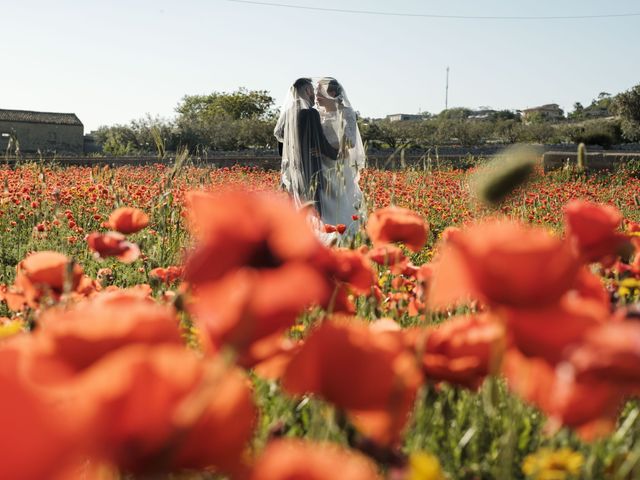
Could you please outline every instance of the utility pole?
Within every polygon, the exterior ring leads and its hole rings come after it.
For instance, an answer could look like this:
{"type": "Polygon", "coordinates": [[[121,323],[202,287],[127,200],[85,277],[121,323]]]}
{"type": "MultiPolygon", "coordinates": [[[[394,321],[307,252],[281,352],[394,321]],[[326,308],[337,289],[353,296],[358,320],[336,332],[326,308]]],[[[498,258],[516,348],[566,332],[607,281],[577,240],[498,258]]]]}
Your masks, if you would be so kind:
{"type": "Polygon", "coordinates": [[[448,108],[448,99],[449,79],[449,66],[447,66],[446,71],[446,81],[445,100],[445,110],[449,109],[448,108]]]}

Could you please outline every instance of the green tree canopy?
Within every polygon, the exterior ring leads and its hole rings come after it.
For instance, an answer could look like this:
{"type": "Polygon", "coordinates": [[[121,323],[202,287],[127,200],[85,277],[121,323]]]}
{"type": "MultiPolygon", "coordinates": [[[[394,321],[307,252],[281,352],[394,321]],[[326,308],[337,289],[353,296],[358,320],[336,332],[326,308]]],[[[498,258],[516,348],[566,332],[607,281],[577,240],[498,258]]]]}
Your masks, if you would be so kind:
{"type": "Polygon", "coordinates": [[[631,141],[640,141],[640,83],[629,90],[621,93],[616,96],[613,101],[612,108],[614,112],[622,118],[622,131],[625,138],[631,141]]]}
{"type": "Polygon", "coordinates": [[[236,92],[216,92],[206,95],[185,95],[175,110],[180,115],[192,119],[197,118],[201,120],[224,119],[236,120],[253,119],[267,120],[275,115],[273,108],[275,101],[266,90],[249,90],[240,87],[236,92]]]}

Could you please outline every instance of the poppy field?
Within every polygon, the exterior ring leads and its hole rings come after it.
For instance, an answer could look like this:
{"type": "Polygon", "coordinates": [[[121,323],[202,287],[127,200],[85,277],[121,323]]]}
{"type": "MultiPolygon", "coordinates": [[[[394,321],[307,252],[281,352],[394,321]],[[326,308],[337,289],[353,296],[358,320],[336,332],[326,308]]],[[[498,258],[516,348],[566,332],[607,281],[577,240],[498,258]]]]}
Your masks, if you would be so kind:
{"type": "Polygon", "coordinates": [[[484,203],[474,191],[477,170],[365,170],[360,181],[367,203],[366,214],[352,218],[360,230],[355,238],[342,238],[346,225],[325,225],[334,240],[330,246],[320,242],[303,213],[295,210],[279,186],[279,173],[246,168],[216,169],[193,165],[126,167],[58,167],[32,163],[0,170],[0,479],[245,479],[250,480],[627,479],[640,478],[640,278],[640,179],[624,172],[593,174],[572,170],[545,173],[537,166],[527,184],[515,185],[498,201],[484,203]]]}

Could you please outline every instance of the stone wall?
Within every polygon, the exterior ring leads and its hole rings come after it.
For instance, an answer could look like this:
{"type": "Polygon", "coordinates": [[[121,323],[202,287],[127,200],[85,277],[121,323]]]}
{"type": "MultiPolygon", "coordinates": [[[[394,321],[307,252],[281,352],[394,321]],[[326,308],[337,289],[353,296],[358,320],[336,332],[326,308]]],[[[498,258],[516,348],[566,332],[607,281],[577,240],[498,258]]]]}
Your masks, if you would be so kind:
{"type": "Polygon", "coordinates": [[[35,152],[39,149],[43,154],[51,152],[64,153],[83,153],[84,130],[82,125],[64,125],[56,124],[0,121],[0,149],[3,153],[7,146],[9,138],[6,134],[14,132],[17,137],[21,152],[27,153],[31,152],[35,152]]]}
{"type": "MultiPolygon", "coordinates": [[[[589,170],[612,170],[628,162],[640,162],[640,153],[624,152],[599,151],[597,152],[588,152],[585,157],[585,168],[589,170]]],[[[564,152],[552,151],[544,153],[543,158],[543,166],[545,172],[561,168],[567,165],[577,165],[577,152],[564,152]]]]}

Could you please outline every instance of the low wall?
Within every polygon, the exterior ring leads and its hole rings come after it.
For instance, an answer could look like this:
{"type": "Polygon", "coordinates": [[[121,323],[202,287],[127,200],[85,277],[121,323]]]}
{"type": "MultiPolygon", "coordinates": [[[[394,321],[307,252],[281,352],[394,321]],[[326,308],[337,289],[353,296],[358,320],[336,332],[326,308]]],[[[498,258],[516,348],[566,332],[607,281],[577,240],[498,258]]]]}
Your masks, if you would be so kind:
{"type": "MultiPolygon", "coordinates": [[[[640,162],[640,153],[624,152],[597,151],[599,152],[591,152],[586,154],[585,163],[585,168],[591,170],[611,170],[627,162],[632,160],[640,162]]],[[[577,165],[577,152],[563,152],[554,151],[544,153],[543,160],[544,172],[564,167],[566,164],[573,165],[577,165]]]]}

